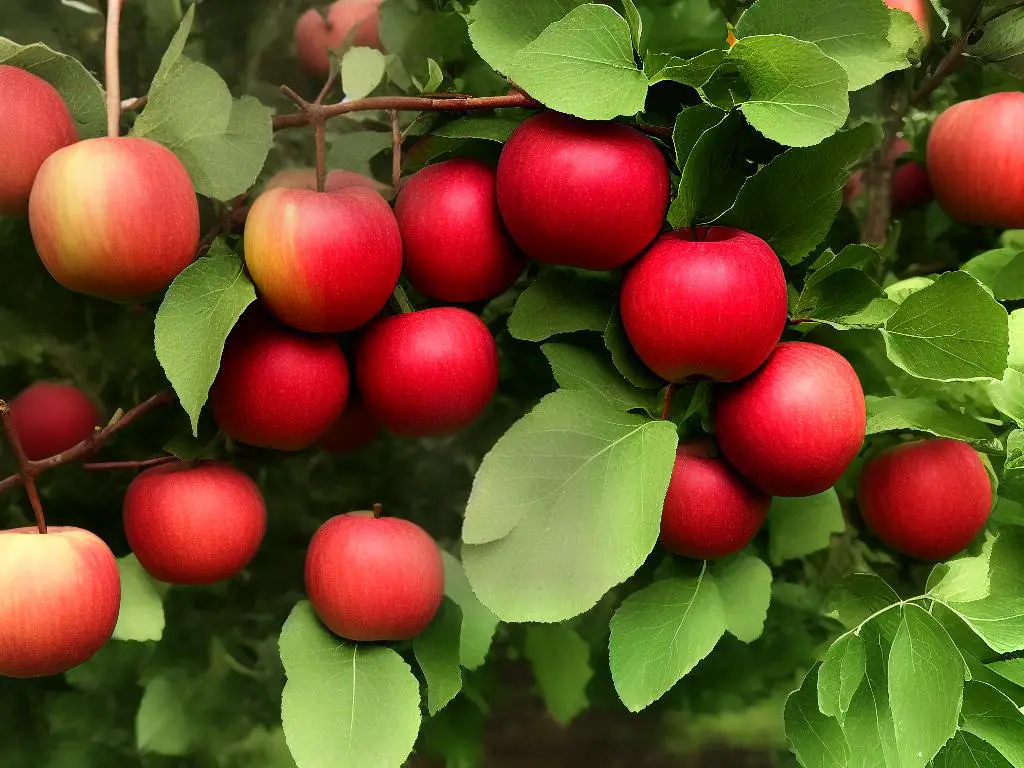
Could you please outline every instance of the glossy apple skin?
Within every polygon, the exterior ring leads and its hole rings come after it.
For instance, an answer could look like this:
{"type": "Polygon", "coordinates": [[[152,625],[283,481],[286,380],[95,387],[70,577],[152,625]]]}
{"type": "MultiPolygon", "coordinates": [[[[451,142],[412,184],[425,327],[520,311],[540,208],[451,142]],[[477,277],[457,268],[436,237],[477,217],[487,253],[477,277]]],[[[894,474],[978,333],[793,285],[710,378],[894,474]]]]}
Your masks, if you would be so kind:
{"type": "Polygon", "coordinates": [[[306,190],[278,188],[262,193],[248,214],[244,237],[246,265],[267,307],[285,324],[298,329],[318,333],[340,333],[364,325],[384,307],[397,284],[402,266],[401,236],[392,209],[379,194],[367,188],[351,186],[330,194],[306,190]]]}
{"type": "Polygon", "coordinates": [[[823,492],[835,484],[862,447],[866,430],[866,407],[862,388],[854,369],[841,355],[826,347],[805,342],[784,342],[776,347],[762,368],[747,379],[720,388],[716,394],[715,413],[717,437],[724,456],[741,474],[762,491],[772,496],[808,496],[823,492]]]}
{"type": "Polygon", "coordinates": [[[0,216],[21,216],[27,213],[31,188],[41,165],[54,152],[77,141],[77,129],[65,103],[57,91],[48,82],[20,68],[0,64],[0,155],[4,158],[0,166],[0,216]]]}
{"type": "Polygon", "coordinates": [[[675,554],[698,559],[721,558],[740,551],[750,543],[765,521],[772,498],[762,493],[747,482],[723,459],[707,457],[681,447],[677,455],[662,514],[660,541],[664,547],[675,554]]]}
{"type": "Polygon", "coordinates": [[[353,513],[334,517],[324,523],[314,536],[307,552],[305,567],[306,590],[316,613],[331,631],[347,640],[372,642],[407,640],[420,634],[431,622],[442,602],[444,590],[443,562],[437,544],[423,529],[411,522],[396,518],[375,518],[369,513],[353,513]]]}
{"type": "Polygon", "coordinates": [[[787,320],[786,281],[779,259],[767,243],[753,235],[732,228],[714,227],[696,231],[682,230],[664,235],[628,270],[622,286],[620,303],[625,330],[636,352],[648,367],[667,381],[678,382],[697,376],[720,381],[734,381],[749,375],[761,365],[779,342],[787,320]]]}
{"type": "Polygon", "coordinates": [[[91,139],[78,142],[54,153],[44,163],[37,176],[29,202],[29,220],[34,243],[47,270],[62,286],[77,292],[121,302],[133,302],[150,298],[165,288],[195,257],[199,236],[199,209],[193,185],[184,167],[170,150],[145,138],[120,137],[91,139]]]}
{"type": "Polygon", "coordinates": [[[928,439],[898,445],[880,453],[865,463],[858,482],[858,502],[864,521],[881,540],[894,549],[916,558],[933,561],[944,560],[966,548],[984,528],[992,508],[992,491],[989,477],[978,454],[968,443],[950,439],[928,439]]]}
{"type": "Polygon", "coordinates": [[[380,427],[362,402],[362,398],[351,394],[348,402],[343,412],[320,439],[320,447],[331,453],[338,454],[352,453],[375,440],[380,432],[380,427]]]}
{"type": "Polygon", "coordinates": [[[101,421],[101,416],[93,402],[80,390],[73,386],[49,383],[37,383],[27,388],[11,402],[10,406],[22,445],[29,460],[40,460],[61,453],[91,436],[101,421]]]}
{"type": "Polygon", "coordinates": [[[525,268],[525,262],[505,229],[497,206],[495,170],[477,159],[458,158],[426,167],[405,182],[397,198],[395,211],[403,241],[404,267],[407,277],[417,290],[426,296],[449,303],[467,303],[488,300],[507,290],[525,268]]]}
{"type": "Polygon", "coordinates": [[[928,5],[931,0],[884,0],[885,4],[890,8],[907,12],[915,19],[922,31],[925,43],[929,41],[930,35],[930,30],[928,5]]]}
{"type": "Polygon", "coordinates": [[[669,181],[667,162],[652,141],[634,129],[619,123],[586,121],[553,112],[545,112],[527,119],[515,130],[502,151],[497,171],[497,191],[500,213],[512,237],[528,256],[538,261],[593,270],[611,270],[626,264],[651,243],[660,231],[668,205],[669,181]]]}
{"type": "Polygon", "coordinates": [[[357,347],[355,368],[358,385],[366,407],[377,422],[392,433],[408,437],[434,436],[456,432],[470,425],[483,411],[493,398],[498,383],[498,356],[496,344],[487,327],[478,316],[459,308],[435,308],[387,318],[369,327],[364,333],[357,347]]]}
{"type": "Polygon", "coordinates": [[[383,0],[337,0],[328,9],[326,19],[315,9],[309,9],[299,18],[294,29],[294,38],[296,49],[301,65],[311,76],[324,77],[328,76],[330,65],[328,50],[340,47],[352,34],[351,43],[353,47],[382,48],[379,33],[379,6],[383,0]]]}
{"type": "Polygon", "coordinates": [[[945,211],[953,218],[968,224],[1005,228],[1024,228],[1024,154],[1021,150],[1021,126],[1024,122],[1024,92],[995,93],[956,104],[941,114],[932,127],[927,148],[927,166],[936,198],[945,211]]]}
{"type": "Polygon", "coordinates": [[[290,451],[302,450],[314,444],[344,410],[349,390],[349,372],[346,359],[337,344],[329,338],[305,335],[286,329],[261,313],[249,311],[228,337],[218,374],[210,393],[210,402],[215,420],[221,429],[234,440],[253,446],[290,451]]]}
{"type": "Polygon", "coordinates": [[[0,676],[23,678],[57,675],[83,663],[96,654],[111,637],[118,618],[120,603],[120,576],[114,555],[103,541],[89,531],[67,527],[50,527],[47,534],[40,534],[35,527],[0,531],[0,676]]]}
{"type": "Polygon", "coordinates": [[[124,526],[129,545],[144,569],[157,580],[178,585],[206,585],[229,579],[243,570],[258,552],[266,530],[266,511],[263,497],[255,483],[241,471],[220,462],[203,462],[193,467],[176,463],[158,466],[142,472],[130,484],[123,503],[124,526]]]}
{"type": "MultiPolygon", "coordinates": [[[[361,174],[341,169],[336,169],[328,172],[325,179],[325,192],[335,192],[352,186],[365,187],[373,190],[384,196],[390,195],[392,191],[391,187],[361,174]]],[[[316,190],[316,171],[312,168],[294,168],[284,170],[274,175],[264,187],[264,191],[279,188],[316,190]]]]}

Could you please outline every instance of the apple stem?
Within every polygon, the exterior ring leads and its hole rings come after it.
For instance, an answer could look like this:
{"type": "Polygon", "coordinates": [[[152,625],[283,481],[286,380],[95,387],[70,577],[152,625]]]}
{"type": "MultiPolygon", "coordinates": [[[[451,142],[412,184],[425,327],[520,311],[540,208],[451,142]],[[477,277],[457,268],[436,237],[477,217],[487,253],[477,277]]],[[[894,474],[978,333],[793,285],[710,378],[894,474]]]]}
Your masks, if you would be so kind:
{"type": "Polygon", "coordinates": [[[47,534],[47,526],[44,513],[35,480],[38,472],[26,454],[18,432],[13,413],[5,401],[0,400],[0,417],[5,433],[14,453],[18,468],[18,473],[25,488],[35,517],[36,524],[40,534],[47,534]]]}
{"type": "Polygon", "coordinates": [[[383,516],[383,511],[382,504],[378,502],[373,504],[372,511],[374,519],[378,519],[383,516]]]}
{"type": "Polygon", "coordinates": [[[415,310],[406,293],[403,287],[399,284],[395,288],[392,299],[400,314],[408,314],[414,312],[415,310]]]}
{"type": "Polygon", "coordinates": [[[167,455],[143,460],[129,461],[96,462],[83,464],[83,468],[87,471],[130,470],[144,469],[180,461],[177,457],[172,455],[167,455]]]}
{"type": "Polygon", "coordinates": [[[399,120],[399,113],[397,109],[390,109],[389,114],[392,132],[392,185],[395,192],[397,194],[401,178],[402,158],[402,138],[399,120]]]}
{"type": "Polygon", "coordinates": [[[669,383],[665,390],[662,410],[661,419],[666,421],[669,420],[671,409],[673,395],[676,388],[676,383],[669,383]]]}
{"type": "Polygon", "coordinates": [[[326,187],[326,123],[324,119],[320,118],[314,122],[315,161],[316,175],[316,188],[318,192],[324,192],[326,187]]]}
{"type": "Polygon", "coordinates": [[[122,0],[108,0],[105,48],[105,54],[107,117],[107,130],[109,138],[119,136],[121,111],[119,62],[118,58],[119,48],[119,31],[122,0]]]}

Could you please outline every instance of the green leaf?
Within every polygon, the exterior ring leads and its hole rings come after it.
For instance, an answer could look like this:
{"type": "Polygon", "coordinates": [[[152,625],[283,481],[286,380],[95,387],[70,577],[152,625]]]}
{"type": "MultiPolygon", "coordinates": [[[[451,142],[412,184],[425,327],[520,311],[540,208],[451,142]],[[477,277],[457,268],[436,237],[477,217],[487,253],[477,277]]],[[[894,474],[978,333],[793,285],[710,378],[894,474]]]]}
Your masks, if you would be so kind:
{"type": "Polygon", "coordinates": [[[1014,766],[1024,765],[1024,715],[1010,699],[994,687],[978,682],[969,682],[965,683],[963,705],[963,730],[982,739],[993,747],[1014,766]]]}
{"type": "Polygon", "coordinates": [[[630,29],[627,21],[608,5],[586,4],[573,9],[566,17],[553,23],[514,57],[509,76],[529,94],[550,108],[585,119],[602,120],[634,115],[643,109],[648,87],[647,77],[635,65],[630,29]]]}
{"type": "Polygon", "coordinates": [[[741,554],[715,566],[712,572],[725,612],[726,630],[743,642],[750,643],[759,638],[764,630],[764,624],[771,597],[772,573],[767,564],[757,557],[741,554]]]}
{"type": "Polygon", "coordinates": [[[605,592],[634,574],[652,550],[659,534],[661,511],[674,462],[677,437],[674,425],[599,407],[588,395],[562,390],[546,396],[535,409],[512,426],[485,457],[474,481],[463,528],[463,560],[469,580],[480,600],[502,620],[552,622],[567,620],[593,607],[605,592]]]}
{"type": "Polygon", "coordinates": [[[792,750],[804,768],[847,768],[850,752],[839,724],[836,720],[821,713],[818,708],[817,685],[818,667],[807,674],[800,688],[787,697],[784,710],[785,726],[792,750]]]}
{"type": "Polygon", "coordinates": [[[828,138],[816,147],[789,150],[778,156],[745,182],[733,206],[723,217],[723,223],[757,234],[768,242],[780,257],[790,264],[798,264],[823,240],[842,204],[842,190],[853,167],[869,154],[878,142],[880,135],[877,128],[868,123],[828,138]]]}
{"type": "Polygon", "coordinates": [[[924,768],[957,730],[962,702],[966,667],[957,647],[944,628],[928,612],[916,605],[908,604],[903,607],[903,616],[889,656],[888,671],[888,690],[898,750],[904,768],[924,768]]]}
{"type": "Polygon", "coordinates": [[[726,50],[710,50],[690,59],[686,59],[663,53],[651,53],[644,57],[644,71],[650,85],[665,81],[674,81],[700,90],[713,76],[725,59],[726,50]]]}
{"type": "Polygon", "coordinates": [[[557,334],[585,331],[603,332],[608,324],[615,299],[615,286],[600,277],[591,277],[567,270],[549,269],[540,273],[536,279],[519,297],[508,321],[510,335],[521,340],[539,342],[557,334]]]}
{"type": "Polygon", "coordinates": [[[984,62],[997,64],[1018,77],[1024,76],[1024,8],[1016,8],[999,16],[984,26],[984,33],[979,40],[967,48],[967,54],[984,62]]]}
{"type": "Polygon", "coordinates": [[[889,10],[876,0],[837,0],[824,4],[816,0],[759,0],[740,17],[735,34],[742,39],[750,36],[780,34],[817,44],[822,53],[838,62],[848,75],[850,91],[858,90],[875,82],[888,73],[909,67],[907,56],[915,38],[895,46],[889,37],[891,23],[889,10]]]}
{"type": "Polygon", "coordinates": [[[833,717],[839,717],[847,711],[864,678],[866,671],[866,659],[864,642],[859,635],[849,631],[831,645],[824,658],[818,671],[817,684],[818,707],[821,713],[833,717]]]}
{"type": "Polygon", "coordinates": [[[843,718],[842,725],[847,743],[851,745],[850,768],[900,768],[894,724],[888,698],[887,671],[889,646],[899,624],[899,614],[893,610],[868,623],[862,628],[860,636],[865,650],[865,674],[862,682],[853,697],[843,718]],[[888,617],[893,617],[890,636],[888,617]]]}
{"type": "Polygon", "coordinates": [[[1024,373],[1013,368],[1007,368],[1001,380],[990,382],[987,386],[987,390],[992,403],[999,411],[1012,419],[1019,426],[1024,426],[1024,373]]]}
{"type": "Polygon", "coordinates": [[[883,579],[874,574],[855,573],[847,577],[832,589],[828,601],[828,615],[837,620],[848,629],[855,629],[887,607],[900,603],[901,597],[883,579]]]}
{"type": "Polygon", "coordinates": [[[658,581],[625,599],[611,620],[609,641],[611,674],[619,697],[630,711],[638,713],[666,693],[712,651],[726,630],[726,614],[714,579],[703,570],[699,578],[675,578],[658,581]]]}
{"type": "Polygon", "coordinates": [[[862,270],[870,270],[876,268],[880,258],[879,248],[863,244],[852,244],[846,246],[837,254],[830,248],[825,250],[823,254],[812,264],[811,269],[805,280],[805,287],[817,285],[827,278],[841,271],[853,269],[862,270]]]}
{"type": "Polygon", "coordinates": [[[517,127],[521,124],[521,120],[509,117],[497,115],[488,116],[476,115],[468,115],[443,125],[434,131],[432,135],[452,139],[480,139],[502,143],[506,142],[517,127]]]}
{"type": "Polygon", "coordinates": [[[789,559],[800,558],[828,547],[831,542],[831,535],[845,531],[845,524],[838,496],[833,488],[822,493],[807,497],[777,497],[772,500],[768,517],[770,560],[777,565],[789,559]]]}
{"type": "Polygon", "coordinates": [[[1008,248],[1001,248],[985,252],[973,258],[963,265],[962,270],[972,276],[989,289],[997,300],[1004,301],[1024,298],[1024,252],[1008,248]]]}
{"type": "Polygon", "coordinates": [[[965,441],[985,450],[1001,450],[1002,444],[984,423],[963,413],[945,408],[932,401],[895,396],[879,397],[869,395],[865,397],[867,408],[867,435],[889,432],[913,431],[965,441]]]}
{"type": "MultiPolygon", "coordinates": [[[[347,50],[342,59],[340,66],[341,84],[347,98],[355,100],[368,96],[379,84],[384,75],[386,63],[384,55],[376,49],[364,47],[356,47],[347,50]]],[[[433,66],[437,67],[436,61],[433,66]]]]}
{"type": "Polygon", "coordinates": [[[726,113],[708,104],[682,110],[677,118],[674,133],[674,139],[681,175],[677,195],[668,212],[669,223],[674,228],[681,228],[713,220],[730,208],[746,178],[743,158],[736,148],[737,141],[744,129],[743,119],[737,113],[726,113]]]}
{"type": "Polygon", "coordinates": [[[296,605],[283,628],[280,640],[281,657],[287,677],[282,700],[282,718],[288,746],[298,768],[362,768],[369,766],[400,768],[411,754],[420,725],[420,699],[419,684],[408,666],[394,650],[381,645],[357,645],[333,636],[318,621],[310,604],[304,601],[296,605]]]}
{"type": "Polygon", "coordinates": [[[27,70],[49,83],[56,89],[67,106],[75,122],[79,138],[84,139],[104,136],[106,132],[105,96],[101,85],[85,67],[73,57],[55,51],[39,42],[24,46],[0,36],[0,63],[27,70]]]}
{"type": "MultiPolygon", "coordinates": [[[[392,141],[390,132],[366,130],[345,132],[332,135],[329,128],[329,147],[327,153],[327,167],[332,169],[340,168],[372,177],[371,161],[386,149],[390,149],[392,141]]],[[[413,154],[410,152],[410,162],[413,154]]]]}
{"type": "Polygon", "coordinates": [[[995,748],[972,734],[958,731],[944,747],[936,757],[932,764],[932,768],[1015,768],[1003,758],[995,748]]]}
{"type": "Polygon", "coordinates": [[[631,384],[642,389],[657,389],[663,386],[664,382],[646,367],[633,349],[626,335],[618,307],[611,312],[603,336],[605,345],[611,355],[614,366],[631,384]]]}
{"type": "Polygon", "coordinates": [[[160,585],[143,569],[134,554],[117,559],[121,582],[121,598],[119,615],[113,635],[115,640],[142,642],[151,641],[158,641],[162,638],[165,625],[165,617],[160,585]]]}
{"type": "Polygon", "coordinates": [[[633,0],[622,0],[623,9],[630,29],[633,46],[637,51],[641,51],[641,42],[643,34],[643,24],[641,16],[633,0]]]}
{"type": "Polygon", "coordinates": [[[987,667],[1001,676],[1019,686],[1024,688],[1024,659],[1020,658],[991,662],[987,667]]]}
{"type": "Polygon", "coordinates": [[[450,600],[445,600],[431,624],[413,640],[414,656],[427,682],[427,708],[430,715],[434,715],[452,701],[462,688],[462,676],[460,666],[460,637],[462,621],[462,613],[458,606],[450,600]]]}
{"type": "Polygon", "coordinates": [[[561,19],[587,0],[518,0],[514,4],[504,0],[479,0],[470,10],[467,16],[472,44],[481,57],[495,70],[504,74],[510,74],[516,54],[537,38],[549,25],[561,19]]]}
{"type": "Polygon", "coordinates": [[[797,317],[828,323],[841,330],[856,327],[879,327],[896,311],[898,305],[887,298],[879,285],[862,271],[855,269],[843,269],[806,285],[792,313],[797,317]]]}
{"type": "Polygon", "coordinates": [[[991,537],[986,539],[981,555],[960,557],[945,563],[941,563],[934,567],[928,579],[928,594],[941,602],[969,602],[985,598],[990,594],[991,586],[990,576],[992,552],[996,539],[991,537]]]}
{"type": "Polygon", "coordinates": [[[528,626],[526,630],[524,652],[531,665],[540,693],[549,712],[563,726],[567,725],[590,705],[585,689],[594,674],[589,662],[590,646],[571,628],[561,624],[528,626]]]}
{"type": "Polygon", "coordinates": [[[219,368],[220,360],[228,334],[244,311],[256,298],[255,289],[243,268],[242,260],[221,241],[217,241],[207,255],[187,267],[170,285],[158,312],[155,323],[155,346],[157,357],[191,421],[193,435],[198,436],[199,417],[219,368]]]}
{"type": "Polygon", "coordinates": [[[726,62],[735,64],[752,93],[739,107],[750,124],[768,138],[788,146],[807,147],[818,144],[838,131],[846,121],[849,112],[848,79],[843,67],[814,44],[783,35],[774,34],[741,38],[730,50],[726,62]]]}
{"type": "Polygon", "coordinates": [[[171,756],[185,756],[196,735],[188,714],[189,696],[181,683],[166,675],[160,675],[148,680],[136,716],[136,744],[140,752],[171,756]]]}
{"type": "Polygon", "coordinates": [[[444,562],[445,580],[445,593],[460,609],[462,615],[459,646],[460,664],[467,669],[473,670],[483,665],[490,649],[499,620],[491,611],[482,604],[473,592],[460,561],[448,552],[442,552],[444,562]]]}
{"type": "Polygon", "coordinates": [[[642,408],[650,411],[656,407],[655,398],[652,392],[639,390],[624,379],[607,358],[590,350],[566,344],[548,343],[540,347],[550,364],[556,381],[561,388],[581,392],[589,395],[602,405],[617,410],[628,410],[642,408]]]}

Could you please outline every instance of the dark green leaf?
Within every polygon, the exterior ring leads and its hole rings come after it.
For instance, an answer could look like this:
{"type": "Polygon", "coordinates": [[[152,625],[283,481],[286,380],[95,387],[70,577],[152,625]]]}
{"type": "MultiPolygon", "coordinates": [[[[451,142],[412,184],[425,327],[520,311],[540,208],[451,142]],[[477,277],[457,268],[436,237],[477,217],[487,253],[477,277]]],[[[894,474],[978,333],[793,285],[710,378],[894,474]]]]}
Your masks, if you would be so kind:
{"type": "Polygon", "coordinates": [[[867,435],[899,431],[914,431],[966,441],[983,450],[1001,450],[1002,444],[986,424],[963,413],[943,407],[929,400],[905,398],[897,396],[879,397],[869,395],[865,398],[867,405],[867,435]]]}
{"type": "Polygon", "coordinates": [[[1024,715],[1011,700],[994,687],[978,682],[967,682],[964,691],[962,729],[982,739],[993,747],[1014,766],[1024,765],[1024,715]]]}
{"type": "Polygon", "coordinates": [[[586,393],[604,406],[618,410],[645,409],[649,412],[656,408],[655,396],[651,392],[638,389],[625,380],[606,357],[590,350],[566,344],[548,343],[542,346],[542,351],[549,361],[555,380],[561,388],[586,393]]]}
{"type": "Polygon", "coordinates": [[[1017,8],[999,16],[984,27],[984,33],[979,40],[967,49],[969,54],[985,62],[998,64],[1018,77],[1024,76],[1024,8],[1017,8]]]}
{"type": "Polygon", "coordinates": [[[818,671],[817,692],[819,709],[823,714],[833,717],[838,717],[847,711],[863,680],[866,670],[866,660],[864,642],[856,633],[848,632],[831,645],[824,658],[818,671]]]}
{"type": "Polygon", "coordinates": [[[677,229],[714,220],[732,205],[746,177],[744,160],[735,149],[744,126],[742,118],[736,113],[725,113],[715,107],[704,105],[682,111],[675,122],[674,139],[681,175],[677,195],[668,212],[670,226],[677,229]],[[716,121],[708,125],[717,116],[716,121]]]}
{"type": "Polygon", "coordinates": [[[603,332],[607,327],[615,299],[615,287],[603,278],[587,276],[569,270],[549,269],[540,273],[537,278],[520,296],[508,321],[509,332],[517,339],[538,342],[558,334],[585,331],[603,332]]]}

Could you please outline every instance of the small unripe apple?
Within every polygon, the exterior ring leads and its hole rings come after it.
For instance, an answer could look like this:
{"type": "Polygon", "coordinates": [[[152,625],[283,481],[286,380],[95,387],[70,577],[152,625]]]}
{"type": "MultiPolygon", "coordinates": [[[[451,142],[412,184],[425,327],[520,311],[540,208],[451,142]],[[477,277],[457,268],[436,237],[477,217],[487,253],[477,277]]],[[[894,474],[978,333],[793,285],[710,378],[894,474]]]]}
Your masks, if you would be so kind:
{"type": "Polygon", "coordinates": [[[1002,228],[1024,228],[1024,151],[1021,144],[1021,127],[1024,123],[1024,92],[1004,92],[958,103],[943,112],[935,122],[929,135],[927,151],[927,166],[936,198],[945,211],[953,218],[969,224],[1002,228]]]}
{"type": "Polygon", "coordinates": [[[39,460],[53,456],[69,449],[92,435],[102,419],[95,405],[82,391],[73,386],[49,383],[37,383],[27,388],[9,404],[22,445],[28,458],[32,460],[39,460]]]}
{"type": "Polygon", "coordinates": [[[35,527],[0,531],[0,676],[23,678],[57,675],[87,661],[105,645],[114,631],[120,609],[120,576],[114,555],[103,541],[89,531],[68,527],[50,527],[47,534],[40,534],[35,527]]]}
{"type": "Polygon", "coordinates": [[[389,317],[367,328],[357,346],[355,367],[358,384],[366,407],[377,422],[394,434],[410,437],[420,437],[452,433],[470,425],[483,411],[493,398],[498,383],[498,356],[496,344],[487,327],[479,317],[463,309],[447,307],[431,309],[389,317]]]}
{"type": "Polygon", "coordinates": [[[586,121],[554,112],[543,112],[524,121],[514,132],[502,150],[497,173],[497,190],[500,213],[511,235],[528,256],[542,262],[594,270],[609,270],[620,267],[638,255],[659,233],[667,210],[669,189],[668,163],[651,140],[631,127],[616,122],[586,121]]]}
{"type": "Polygon", "coordinates": [[[322,193],[301,189],[276,188],[260,195],[247,216],[244,238],[246,264],[266,306],[284,323],[297,329],[320,333],[336,333],[354,329],[370,321],[388,301],[397,284],[402,266],[401,236],[392,209],[378,193],[364,187],[351,186],[333,193],[322,193]]]}
{"type": "MultiPolygon", "coordinates": [[[[392,191],[391,187],[367,176],[358,173],[340,169],[335,169],[328,172],[325,179],[325,192],[335,192],[353,186],[370,188],[383,196],[390,195],[392,191]]],[[[295,168],[284,170],[274,175],[265,185],[264,191],[279,188],[316,190],[316,171],[312,168],[295,168]]]]}
{"type": "Polygon", "coordinates": [[[59,283],[70,290],[110,300],[135,303],[162,291],[194,259],[199,239],[199,210],[194,188],[186,170],[171,150],[146,138],[120,137],[89,139],[61,149],[48,158],[39,171],[30,197],[29,214],[32,237],[45,267],[59,283]]]}
{"type": "Polygon", "coordinates": [[[902,553],[925,560],[944,560],[966,548],[984,528],[992,508],[992,492],[990,479],[978,454],[968,443],[950,439],[928,439],[898,445],[880,453],[865,463],[858,482],[858,502],[864,521],[883,542],[902,553]]]}
{"type": "Polygon", "coordinates": [[[715,414],[717,437],[724,456],[739,472],[763,492],[775,496],[808,496],[823,492],[835,484],[860,450],[866,433],[866,406],[861,385],[854,369],[840,354],[826,347],[806,342],[785,342],[777,346],[763,366],[748,379],[720,387],[716,395],[715,414]]]}
{"type": "Polygon", "coordinates": [[[306,335],[286,329],[258,311],[250,311],[240,320],[227,339],[218,374],[210,392],[210,402],[216,423],[228,436],[239,442],[260,447],[292,451],[304,449],[314,444],[340,415],[345,407],[349,390],[349,373],[346,359],[337,344],[329,338],[306,335]]]}
{"type": "Polygon", "coordinates": [[[348,402],[343,412],[320,439],[320,446],[329,453],[342,454],[354,452],[373,441],[379,434],[380,428],[362,402],[362,398],[351,394],[348,402]]]}
{"type": "Polygon", "coordinates": [[[125,531],[129,545],[143,568],[157,580],[179,585],[205,585],[228,579],[242,571],[257,553],[266,531],[266,512],[263,497],[254,481],[239,470],[220,462],[202,462],[194,466],[172,463],[151,468],[138,475],[129,486],[123,505],[125,531]]]}
{"type": "Polygon", "coordinates": [[[0,156],[3,160],[0,164],[0,216],[20,216],[27,213],[31,188],[41,165],[53,153],[77,140],[77,130],[66,104],[56,90],[48,82],[20,68],[0,64],[0,156]]]}
{"type": "Polygon", "coordinates": [[[739,552],[751,542],[765,521],[772,498],[754,488],[723,459],[710,457],[698,447],[684,445],[679,448],[663,508],[660,539],[663,546],[675,554],[698,559],[720,558],[739,552]]]}
{"type": "Polygon", "coordinates": [[[768,244],[754,235],[731,228],[713,227],[678,231],[663,235],[628,271],[622,285],[620,303],[625,331],[638,355],[649,368],[670,382],[680,382],[692,377],[705,377],[720,381],[734,381],[750,374],[764,362],[780,340],[787,318],[786,281],[779,259],[768,244]]]}
{"type": "Polygon", "coordinates": [[[294,31],[294,40],[300,63],[309,74],[319,77],[325,77],[329,74],[330,63],[328,51],[339,47],[348,40],[354,46],[382,49],[379,33],[379,7],[383,0],[337,0],[328,9],[326,19],[317,9],[309,9],[298,19],[294,31]]]}
{"type": "Polygon", "coordinates": [[[396,518],[381,518],[368,511],[335,516],[322,525],[311,541],[305,562],[305,585],[313,608],[324,624],[335,634],[352,641],[401,641],[417,636],[429,625],[440,607],[444,592],[444,570],[440,551],[431,536],[414,523],[396,518]]]}
{"type": "Polygon", "coordinates": [[[525,263],[504,227],[497,207],[495,170],[484,163],[472,158],[457,158],[426,167],[405,182],[397,198],[395,212],[402,238],[405,272],[413,286],[425,296],[449,303],[467,303],[491,299],[509,288],[524,269],[525,263]]]}
{"type": "Polygon", "coordinates": [[[884,0],[885,4],[891,9],[901,10],[910,14],[917,23],[923,34],[924,41],[928,42],[930,35],[929,12],[928,7],[930,0],[884,0]]]}

